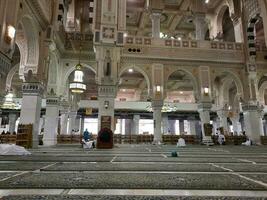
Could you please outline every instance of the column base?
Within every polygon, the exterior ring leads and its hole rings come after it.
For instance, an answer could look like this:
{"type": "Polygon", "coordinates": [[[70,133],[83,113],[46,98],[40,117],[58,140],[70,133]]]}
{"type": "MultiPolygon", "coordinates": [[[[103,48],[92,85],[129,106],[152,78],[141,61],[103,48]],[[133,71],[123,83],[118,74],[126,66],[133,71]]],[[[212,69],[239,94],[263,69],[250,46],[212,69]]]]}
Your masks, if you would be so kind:
{"type": "Polygon", "coordinates": [[[208,146],[213,146],[214,144],[212,140],[211,136],[204,136],[201,143],[208,146]]]}

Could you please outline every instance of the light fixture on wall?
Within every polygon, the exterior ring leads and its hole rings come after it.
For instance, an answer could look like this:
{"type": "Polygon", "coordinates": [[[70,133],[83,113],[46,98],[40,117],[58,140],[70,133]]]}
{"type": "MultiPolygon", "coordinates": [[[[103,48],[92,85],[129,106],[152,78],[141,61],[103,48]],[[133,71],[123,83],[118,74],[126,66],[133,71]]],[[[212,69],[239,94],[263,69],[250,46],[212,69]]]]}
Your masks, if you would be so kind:
{"type": "Polygon", "coordinates": [[[204,87],[204,95],[207,96],[208,96],[209,92],[209,88],[208,87],[204,87]]]}
{"type": "Polygon", "coordinates": [[[108,109],[109,105],[109,101],[104,101],[104,105],[105,109],[108,109]]]}
{"type": "Polygon", "coordinates": [[[128,70],[129,73],[133,73],[133,69],[131,68],[129,69],[128,70]]]}
{"type": "Polygon", "coordinates": [[[161,92],[161,87],[162,86],[158,85],[156,87],[156,92],[161,92]]]}
{"type": "Polygon", "coordinates": [[[15,38],[15,34],[16,30],[15,29],[12,25],[8,25],[6,30],[6,34],[5,39],[7,43],[11,43],[11,41],[15,38]]]}

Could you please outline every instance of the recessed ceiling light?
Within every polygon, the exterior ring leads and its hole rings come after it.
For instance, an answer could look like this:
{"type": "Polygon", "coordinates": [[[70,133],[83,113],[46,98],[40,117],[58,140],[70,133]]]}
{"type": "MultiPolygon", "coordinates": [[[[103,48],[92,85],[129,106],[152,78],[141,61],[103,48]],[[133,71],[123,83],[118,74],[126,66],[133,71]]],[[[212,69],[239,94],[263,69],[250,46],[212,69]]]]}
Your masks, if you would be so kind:
{"type": "Polygon", "coordinates": [[[209,0],[205,0],[205,3],[208,4],[209,2],[209,0]]]}
{"type": "Polygon", "coordinates": [[[127,70],[129,71],[127,72],[132,73],[133,71],[133,69],[131,68],[127,70]]]}

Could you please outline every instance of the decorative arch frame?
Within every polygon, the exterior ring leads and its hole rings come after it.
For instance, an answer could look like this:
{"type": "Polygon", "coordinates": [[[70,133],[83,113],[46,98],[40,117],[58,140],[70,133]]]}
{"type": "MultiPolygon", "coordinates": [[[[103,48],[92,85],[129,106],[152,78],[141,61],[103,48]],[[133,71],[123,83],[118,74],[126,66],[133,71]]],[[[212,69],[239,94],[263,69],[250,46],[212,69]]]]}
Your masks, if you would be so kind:
{"type": "Polygon", "coordinates": [[[165,82],[167,82],[168,81],[170,76],[177,71],[182,71],[188,75],[191,79],[193,82],[193,91],[196,102],[200,97],[200,88],[198,80],[190,71],[181,67],[177,67],[172,70],[170,71],[169,72],[166,76],[165,82]]]}
{"type": "Polygon", "coordinates": [[[225,97],[227,92],[228,92],[229,88],[231,82],[228,80],[233,80],[237,89],[237,94],[236,94],[240,99],[240,97],[243,98],[244,96],[243,88],[242,83],[239,77],[234,73],[228,70],[224,70],[214,76],[213,80],[213,84],[214,83],[217,76],[221,74],[226,73],[227,75],[226,79],[223,82],[222,86],[220,87],[220,91],[222,95],[222,97],[225,97]]]}
{"type": "Polygon", "coordinates": [[[231,10],[230,9],[229,5],[225,2],[223,3],[225,4],[222,4],[216,17],[217,30],[222,32],[223,28],[222,30],[222,23],[224,14],[227,9],[231,10]]]}
{"type": "Polygon", "coordinates": [[[30,70],[32,70],[33,74],[37,74],[38,69],[39,57],[39,39],[38,30],[35,28],[37,27],[32,17],[28,15],[23,15],[18,23],[18,27],[21,27],[21,29],[18,29],[17,35],[15,41],[19,48],[21,57],[20,65],[19,70],[19,74],[22,79],[24,79],[24,74],[25,74],[30,70]]]}
{"type": "Polygon", "coordinates": [[[248,52],[250,57],[252,58],[256,57],[256,50],[255,33],[255,25],[260,19],[261,21],[261,18],[260,13],[258,13],[255,15],[249,20],[248,25],[247,32],[248,48],[248,52]]]}
{"type": "Polygon", "coordinates": [[[151,93],[152,86],[151,85],[151,81],[148,75],[141,67],[135,65],[132,65],[128,66],[121,68],[118,74],[119,74],[118,78],[119,77],[126,71],[130,69],[132,69],[142,74],[144,77],[146,81],[147,85],[148,95],[152,94],[151,93]]]}
{"type": "Polygon", "coordinates": [[[265,91],[263,90],[267,89],[267,81],[264,81],[261,85],[258,92],[259,96],[259,103],[262,103],[260,104],[265,105],[264,94],[265,91]]]}
{"type": "Polygon", "coordinates": [[[18,63],[12,67],[7,76],[6,81],[6,88],[5,86],[6,91],[9,91],[11,89],[12,81],[13,78],[16,72],[19,71],[20,64],[18,63]]]}
{"type": "MultiPolygon", "coordinates": [[[[63,87],[62,86],[62,90],[61,92],[65,91],[67,86],[67,82],[68,78],[73,71],[75,71],[75,65],[70,67],[66,70],[66,71],[63,77],[63,79],[61,83],[61,84],[63,87]]],[[[96,75],[96,70],[91,66],[84,63],[81,63],[82,66],[89,69],[95,73],[96,75]]]]}
{"type": "Polygon", "coordinates": [[[260,8],[261,8],[261,14],[263,22],[264,32],[265,38],[265,42],[267,45],[267,1],[265,0],[258,0],[260,8]]]}

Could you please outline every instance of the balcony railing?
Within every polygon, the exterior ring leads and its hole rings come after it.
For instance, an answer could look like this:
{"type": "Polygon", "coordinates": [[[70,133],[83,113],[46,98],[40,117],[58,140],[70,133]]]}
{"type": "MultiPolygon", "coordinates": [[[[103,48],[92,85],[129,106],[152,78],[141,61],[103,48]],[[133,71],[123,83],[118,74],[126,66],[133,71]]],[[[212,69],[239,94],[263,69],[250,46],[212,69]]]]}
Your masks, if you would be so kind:
{"type": "Polygon", "coordinates": [[[150,46],[154,46],[178,48],[191,48],[195,49],[199,48],[204,49],[214,49],[227,50],[238,51],[242,51],[243,47],[242,43],[227,42],[213,41],[206,41],[186,40],[166,39],[159,39],[147,37],[137,37],[129,36],[125,38],[125,42],[124,45],[133,45],[150,46]]]}

